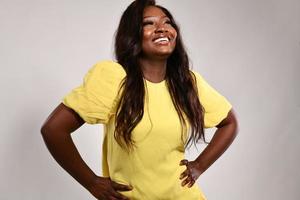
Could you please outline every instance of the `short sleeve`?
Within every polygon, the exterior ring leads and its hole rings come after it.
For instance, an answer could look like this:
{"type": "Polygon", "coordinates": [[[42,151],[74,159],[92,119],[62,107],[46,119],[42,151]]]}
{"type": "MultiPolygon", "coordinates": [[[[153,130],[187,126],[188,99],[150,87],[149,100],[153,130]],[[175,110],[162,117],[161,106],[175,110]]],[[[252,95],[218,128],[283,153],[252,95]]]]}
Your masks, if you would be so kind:
{"type": "Polygon", "coordinates": [[[115,62],[111,61],[102,61],[97,63],[92,67],[90,69],[84,77],[83,83],[79,86],[75,88],[62,99],[62,103],[73,110],[78,113],[81,118],[87,123],[92,124],[102,123],[104,124],[108,122],[110,117],[115,113],[115,108],[118,101],[118,92],[120,88],[122,80],[126,75],[125,71],[121,65],[115,62]]]}
{"type": "Polygon", "coordinates": [[[222,120],[226,118],[229,111],[231,110],[232,106],[230,102],[223,96],[219,93],[211,86],[207,83],[205,79],[198,73],[194,71],[193,72],[196,77],[198,92],[202,106],[204,107],[204,124],[205,128],[211,128],[217,126],[222,120]]]}

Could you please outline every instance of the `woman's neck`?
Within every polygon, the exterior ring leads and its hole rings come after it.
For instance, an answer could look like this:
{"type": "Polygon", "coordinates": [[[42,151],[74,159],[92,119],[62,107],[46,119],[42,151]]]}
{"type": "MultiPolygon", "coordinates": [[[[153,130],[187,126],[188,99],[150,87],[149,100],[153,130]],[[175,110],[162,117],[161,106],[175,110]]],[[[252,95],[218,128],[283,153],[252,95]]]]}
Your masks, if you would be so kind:
{"type": "Polygon", "coordinates": [[[156,83],[160,82],[165,79],[166,70],[167,62],[166,60],[150,60],[141,58],[139,61],[139,63],[141,66],[144,78],[152,82],[156,83]]]}

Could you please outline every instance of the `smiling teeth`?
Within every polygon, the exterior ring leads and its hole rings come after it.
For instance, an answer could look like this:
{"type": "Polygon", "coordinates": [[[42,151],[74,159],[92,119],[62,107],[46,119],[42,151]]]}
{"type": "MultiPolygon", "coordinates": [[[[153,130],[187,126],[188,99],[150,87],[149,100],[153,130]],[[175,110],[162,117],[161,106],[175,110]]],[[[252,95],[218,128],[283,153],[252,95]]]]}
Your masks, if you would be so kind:
{"type": "Polygon", "coordinates": [[[164,38],[159,38],[154,41],[156,43],[162,42],[163,41],[168,42],[170,40],[166,37],[162,37],[164,38]]]}

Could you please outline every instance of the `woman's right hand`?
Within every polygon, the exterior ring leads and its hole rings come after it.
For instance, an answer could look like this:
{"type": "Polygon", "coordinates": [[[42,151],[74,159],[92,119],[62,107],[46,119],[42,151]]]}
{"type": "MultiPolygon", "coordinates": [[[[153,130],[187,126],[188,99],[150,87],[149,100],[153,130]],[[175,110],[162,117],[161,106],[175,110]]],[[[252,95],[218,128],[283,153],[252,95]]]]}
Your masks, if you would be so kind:
{"type": "Polygon", "coordinates": [[[113,181],[108,177],[102,177],[96,176],[88,189],[92,195],[98,199],[99,200],[120,200],[118,199],[125,200],[129,200],[129,198],[125,196],[118,192],[119,191],[129,191],[133,189],[132,187],[128,185],[124,185],[117,183],[113,181]]]}

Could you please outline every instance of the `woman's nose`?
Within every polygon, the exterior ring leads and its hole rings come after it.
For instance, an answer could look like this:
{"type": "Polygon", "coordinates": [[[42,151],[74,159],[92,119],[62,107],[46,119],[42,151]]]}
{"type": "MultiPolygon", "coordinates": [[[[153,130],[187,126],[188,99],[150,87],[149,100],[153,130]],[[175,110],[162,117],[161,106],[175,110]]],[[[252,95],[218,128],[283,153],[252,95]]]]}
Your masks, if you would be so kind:
{"type": "Polygon", "coordinates": [[[165,26],[164,24],[158,24],[156,28],[156,32],[167,32],[168,30],[165,26]]]}

